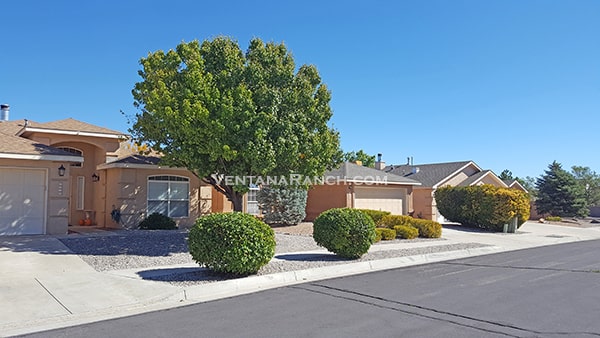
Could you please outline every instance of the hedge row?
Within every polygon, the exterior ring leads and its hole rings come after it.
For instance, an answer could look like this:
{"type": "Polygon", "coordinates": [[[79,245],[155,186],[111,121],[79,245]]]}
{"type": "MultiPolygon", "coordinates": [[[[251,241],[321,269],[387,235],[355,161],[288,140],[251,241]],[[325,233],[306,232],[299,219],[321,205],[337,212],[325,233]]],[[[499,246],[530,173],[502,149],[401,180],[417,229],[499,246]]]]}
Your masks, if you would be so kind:
{"type": "Polygon", "coordinates": [[[502,231],[504,224],[507,224],[513,217],[518,217],[518,226],[520,226],[529,218],[530,212],[530,201],[528,195],[520,190],[496,187],[491,185],[482,185],[480,186],[458,187],[445,187],[437,189],[435,193],[435,198],[438,210],[445,218],[451,221],[460,223],[464,226],[477,227],[495,231],[502,231]]]}
{"type": "Polygon", "coordinates": [[[376,225],[383,217],[392,214],[388,211],[374,210],[368,209],[356,209],[362,212],[372,218],[376,225]]]}
{"type": "Polygon", "coordinates": [[[442,227],[440,223],[431,220],[419,219],[414,218],[409,216],[399,215],[387,215],[382,218],[377,224],[377,226],[382,227],[393,229],[397,225],[411,226],[418,229],[418,233],[419,237],[430,238],[437,238],[441,237],[442,231],[442,227]]]}

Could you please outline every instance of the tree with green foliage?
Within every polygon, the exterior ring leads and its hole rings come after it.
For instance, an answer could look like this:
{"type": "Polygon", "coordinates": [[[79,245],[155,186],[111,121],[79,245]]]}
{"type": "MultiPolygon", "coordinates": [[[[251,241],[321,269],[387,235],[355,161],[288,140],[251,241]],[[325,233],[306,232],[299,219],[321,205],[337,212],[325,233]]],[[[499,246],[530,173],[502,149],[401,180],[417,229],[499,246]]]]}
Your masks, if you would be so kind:
{"type": "Polygon", "coordinates": [[[186,168],[227,197],[236,211],[242,211],[242,197],[249,189],[249,183],[236,181],[232,177],[297,175],[310,177],[319,176],[336,166],[341,158],[338,132],[327,125],[333,113],[330,107],[331,94],[313,65],[302,65],[297,70],[292,56],[284,44],[264,43],[259,39],[252,39],[245,54],[237,42],[227,37],[219,37],[214,40],[183,42],[169,52],[157,51],[140,60],[142,69],[138,72],[142,79],[133,89],[134,104],[139,110],[132,119],[131,133],[135,142],[146,145],[162,155],[161,165],[186,168]]]}
{"type": "Polygon", "coordinates": [[[572,166],[572,173],[578,183],[585,193],[584,193],[587,205],[592,206],[600,205],[600,175],[593,171],[588,167],[578,166],[572,166]]]}
{"type": "Polygon", "coordinates": [[[343,159],[345,162],[349,162],[356,163],[357,161],[361,161],[363,166],[373,168],[375,167],[375,155],[369,155],[366,153],[361,149],[356,152],[354,151],[348,152],[343,154],[343,159]]]}
{"type": "Polygon", "coordinates": [[[514,178],[527,190],[529,195],[531,199],[535,199],[537,196],[536,179],[530,176],[527,176],[523,179],[518,177],[514,178]]]}
{"type": "Polygon", "coordinates": [[[498,176],[501,180],[506,181],[511,181],[515,179],[511,171],[507,169],[506,169],[501,172],[502,173],[498,176]]]}
{"type": "Polygon", "coordinates": [[[583,188],[577,181],[573,175],[562,168],[561,164],[555,161],[548,166],[544,175],[537,179],[536,186],[538,191],[538,195],[535,201],[538,213],[547,213],[553,216],[569,217],[580,216],[586,216],[589,211],[585,199],[585,192],[583,188]]]}

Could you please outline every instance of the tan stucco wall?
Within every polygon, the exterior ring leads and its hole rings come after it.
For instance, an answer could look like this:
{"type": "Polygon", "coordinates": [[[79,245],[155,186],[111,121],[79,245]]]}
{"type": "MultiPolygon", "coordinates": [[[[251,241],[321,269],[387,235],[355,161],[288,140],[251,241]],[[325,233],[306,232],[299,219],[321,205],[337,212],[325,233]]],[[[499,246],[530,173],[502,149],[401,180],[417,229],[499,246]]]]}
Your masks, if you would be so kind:
{"type": "Polygon", "coordinates": [[[219,192],[211,186],[210,189],[211,189],[212,197],[212,203],[211,212],[213,213],[228,212],[232,212],[233,210],[233,206],[231,202],[229,201],[225,195],[219,192]]]}
{"type": "Polygon", "coordinates": [[[59,162],[32,160],[20,160],[2,159],[0,162],[0,167],[45,169],[46,173],[46,183],[48,188],[46,198],[46,215],[45,234],[66,234],[68,231],[68,211],[69,205],[68,194],[69,190],[68,169],[68,163],[64,162],[59,162]],[[67,168],[67,172],[63,178],[58,175],[58,168],[62,165],[67,168]]]}
{"type": "Polygon", "coordinates": [[[351,202],[352,201],[349,186],[342,184],[337,185],[320,185],[311,187],[308,192],[306,211],[306,216],[305,220],[312,221],[322,212],[331,208],[352,207],[351,202]]]}
{"type": "Polygon", "coordinates": [[[109,152],[113,152],[119,149],[119,140],[112,138],[94,137],[90,137],[71,135],[66,135],[43,133],[36,133],[27,138],[46,145],[55,146],[60,143],[84,143],[89,144],[102,149],[104,153],[109,152]]]}
{"type": "Polygon", "coordinates": [[[92,144],[77,142],[60,142],[50,144],[54,147],[72,147],[83,152],[84,162],[81,167],[65,165],[65,167],[69,167],[69,177],[71,190],[68,192],[71,199],[71,204],[69,216],[69,223],[72,225],[77,225],[81,219],[85,219],[85,211],[88,210],[96,211],[95,224],[104,225],[103,221],[101,221],[103,216],[97,213],[103,213],[104,184],[106,183],[105,177],[96,169],[97,165],[105,162],[105,151],[92,144]],[[77,195],[77,185],[78,177],[83,177],[84,181],[84,198],[83,209],[79,210],[76,203],[77,195]],[[99,182],[93,182],[91,176],[95,174],[101,177],[99,182]]]}
{"type": "Polygon", "coordinates": [[[488,174],[489,175],[484,176],[478,183],[478,185],[488,184],[491,185],[498,187],[506,188],[506,185],[500,180],[488,174]]]}
{"type": "Polygon", "coordinates": [[[435,202],[433,198],[433,189],[428,187],[419,188],[418,186],[413,189],[413,206],[414,212],[413,216],[416,217],[425,219],[434,220],[436,208],[435,207],[435,202]]]}
{"type": "Polygon", "coordinates": [[[469,165],[446,181],[441,182],[440,187],[445,186],[455,186],[459,184],[469,177],[470,176],[480,171],[472,165],[469,165]]]}
{"type": "Polygon", "coordinates": [[[104,186],[106,193],[104,199],[101,192],[96,195],[98,200],[97,223],[101,222],[108,227],[120,227],[112,221],[110,213],[114,206],[121,212],[122,226],[130,228],[136,227],[147,216],[147,190],[148,176],[157,175],[170,175],[187,177],[190,181],[190,204],[189,217],[174,218],[179,227],[190,227],[200,215],[209,213],[211,209],[211,198],[210,187],[206,186],[195,176],[186,170],[170,169],[148,169],[115,168],[102,171],[102,177],[106,177],[104,186]]]}

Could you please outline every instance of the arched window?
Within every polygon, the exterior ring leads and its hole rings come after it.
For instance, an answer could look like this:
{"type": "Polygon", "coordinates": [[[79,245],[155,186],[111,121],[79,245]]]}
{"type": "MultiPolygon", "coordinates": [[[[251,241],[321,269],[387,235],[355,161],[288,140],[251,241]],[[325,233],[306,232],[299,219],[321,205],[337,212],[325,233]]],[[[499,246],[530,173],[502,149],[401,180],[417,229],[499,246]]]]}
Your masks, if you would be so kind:
{"type": "MultiPolygon", "coordinates": [[[[75,148],[69,147],[58,147],[56,148],[76,155],[83,157],[83,154],[81,150],[75,148]]],[[[70,163],[70,166],[73,167],[82,167],[83,164],[81,163],[70,163]]]]}
{"type": "Polygon", "coordinates": [[[166,216],[174,218],[181,217],[189,217],[189,178],[178,176],[157,175],[148,177],[147,210],[148,215],[158,212],[166,216]]]}

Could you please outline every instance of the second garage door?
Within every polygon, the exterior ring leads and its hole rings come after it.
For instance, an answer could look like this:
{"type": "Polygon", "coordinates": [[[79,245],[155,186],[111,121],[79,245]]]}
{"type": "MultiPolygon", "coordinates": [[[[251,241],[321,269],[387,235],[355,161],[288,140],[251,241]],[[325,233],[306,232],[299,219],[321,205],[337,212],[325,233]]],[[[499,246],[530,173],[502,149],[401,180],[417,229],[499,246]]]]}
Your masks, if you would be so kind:
{"type": "Polygon", "coordinates": [[[45,229],[45,219],[46,171],[42,169],[4,168],[0,168],[0,235],[44,234],[45,229]]]}
{"type": "Polygon", "coordinates": [[[404,189],[396,188],[385,188],[374,186],[355,186],[354,191],[354,207],[360,209],[368,209],[388,211],[396,215],[402,215],[403,207],[404,189]]]}

